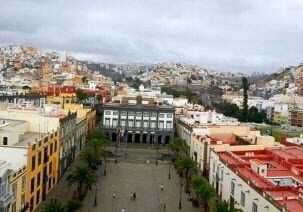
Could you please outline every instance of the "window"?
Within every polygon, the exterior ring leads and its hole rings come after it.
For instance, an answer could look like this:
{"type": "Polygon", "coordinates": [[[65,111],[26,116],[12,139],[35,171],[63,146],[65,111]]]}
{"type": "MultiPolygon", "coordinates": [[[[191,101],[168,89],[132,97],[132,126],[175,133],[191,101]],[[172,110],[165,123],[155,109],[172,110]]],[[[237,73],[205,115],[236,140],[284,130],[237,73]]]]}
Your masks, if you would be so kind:
{"type": "Polygon", "coordinates": [[[216,164],[214,162],[213,164],[213,174],[215,172],[215,168],[216,164]]]}
{"type": "Polygon", "coordinates": [[[41,158],[42,153],[40,151],[38,154],[38,167],[41,163],[42,157],[41,158]]]}
{"type": "Polygon", "coordinates": [[[116,116],[120,115],[119,114],[118,111],[113,111],[113,115],[116,116]]]}
{"type": "Polygon", "coordinates": [[[35,178],[32,178],[31,181],[31,193],[35,192],[34,191],[35,185],[35,178]]]}
{"type": "Polygon", "coordinates": [[[12,210],[10,211],[15,212],[16,212],[16,202],[13,202],[12,205],[12,210]]]}
{"type": "Polygon", "coordinates": [[[126,125],[126,120],[121,120],[120,123],[121,121],[120,125],[123,127],[127,126],[126,125]]]}
{"type": "Polygon", "coordinates": [[[118,120],[117,119],[113,119],[112,126],[115,127],[118,125],[118,120]]]}
{"type": "Polygon", "coordinates": [[[258,208],[257,204],[253,202],[252,207],[252,212],[258,212],[258,208]]]}
{"type": "Polygon", "coordinates": [[[144,117],[149,117],[149,113],[148,112],[144,112],[144,117]]]}
{"type": "Polygon", "coordinates": [[[167,118],[172,118],[173,115],[170,113],[168,113],[167,116],[167,118]]]}
{"type": "Polygon", "coordinates": [[[131,127],[133,127],[133,123],[134,125],[133,120],[129,120],[128,122],[128,126],[131,127]]]}
{"type": "Polygon", "coordinates": [[[12,189],[13,197],[16,197],[17,191],[17,183],[15,183],[12,185],[12,189]]]}
{"type": "Polygon", "coordinates": [[[3,145],[8,145],[8,137],[3,137],[3,145]]]}
{"type": "Polygon", "coordinates": [[[127,116],[127,112],[126,111],[122,111],[121,114],[121,116],[127,116]]]}
{"type": "Polygon", "coordinates": [[[40,186],[41,176],[40,171],[37,176],[37,187],[40,186]]]}
{"type": "Polygon", "coordinates": [[[49,165],[49,174],[53,173],[52,172],[52,162],[50,162],[49,165]]]}
{"type": "Polygon", "coordinates": [[[159,121],[159,128],[162,129],[164,128],[164,121],[159,121]]]}
{"type": "Polygon", "coordinates": [[[50,148],[50,157],[52,155],[53,151],[53,143],[51,143],[50,148]]]}
{"type": "Polygon", "coordinates": [[[30,212],[33,208],[34,206],[34,198],[33,196],[30,200],[30,212]]]}
{"type": "Polygon", "coordinates": [[[231,182],[231,194],[234,195],[235,189],[235,184],[232,180],[231,182]]]}
{"type": "Polygon", "coordinates": [[[136,121],[136,127],[139,128],[141,127],[141,121],[136,121]]]}
{"type": "Polygon", "coordinates": [[[134,112],[130,112],[129,111],[128,116],[134,116],[135,113],[134,112]]]}
{"type": "Polygon", "coordinates": [[[111,111],[107,110],[104,111],[105,115],[111,115],[111,111]]]}
{"type": "Polygon", "coordinates": [[[36,205],[38,205],[40,200],[40,191],[39,189],[36,193],[36,205]]]}
{"type": "Polygon", "coordinates": [[[151,121],[151,128],[156,128],[156,122],[155,121],[151,121]]]}
{"type": "Polygon", "coordinates": [[[156,113],[152,113],[151,116],[152,117],[157,117],[157,114],[156,113]]]}
{"type": "Polygon", "coordinates": [[[26,186],[26,176],[23,176],[22,179],[22,190],[24,190],[26,186]]]}
{"type": "Polygon", "coordinates": [[[142,115],[142,113],[140,112],[136,112],[136,117],[141,117],[142,115]]]}
{"type": "Polygon", "coordinates": [[[54,152],[58,151],[57,150],[57,140],[55,140],[54,152]]]}
{"type": "Polygon", "coordinates": [[[110,126],[110,119],[108,118],[105,119],[105,124],[106,126],[110,126]]]}
{"type": "Polygon", "coordinates": [[[25,194],[22,194],[21,197],[21,208],[23,209],[25,206],[25,194]]]}
{"type": "Polygon", "coordinates": [[[242,190],[241,193],[241,201],[240,202],[243,207],[245,207],[245,194],[242,190]]]}
{"type": "Polygon", "coordinates": [[[162,113],[160,113],[159,116],[159,118],[164,118],[164,114],[162,113]]]}
{"type": "Polygon", "coordinates": [[[167,125],[167,129],[172,129],[172,123],[173,122],[169,121],[165,124],[167,125]]]}
{"type": "Polygon", "coordinates": [[[36,159],[34,155],[32,158],[32,172],[35,168],[36,159]]]}
{"type": "Polygon", "coordinates": [[[143,126],[144,128],[148,128],[149,126],[148,125],[148,121],[144,121],[143,126]]]}

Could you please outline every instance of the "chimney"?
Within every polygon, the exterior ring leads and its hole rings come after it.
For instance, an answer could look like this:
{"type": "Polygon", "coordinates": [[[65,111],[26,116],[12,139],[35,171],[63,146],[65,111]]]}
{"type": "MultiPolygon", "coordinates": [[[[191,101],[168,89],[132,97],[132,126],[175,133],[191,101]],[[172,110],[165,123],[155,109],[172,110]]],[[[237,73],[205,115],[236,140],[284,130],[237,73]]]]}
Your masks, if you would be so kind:
{"type": "Polygon", "coordinates": [[[142,104],[142,96],[137,96],[136,101],[137,99],[137,104],[142,104]]]}

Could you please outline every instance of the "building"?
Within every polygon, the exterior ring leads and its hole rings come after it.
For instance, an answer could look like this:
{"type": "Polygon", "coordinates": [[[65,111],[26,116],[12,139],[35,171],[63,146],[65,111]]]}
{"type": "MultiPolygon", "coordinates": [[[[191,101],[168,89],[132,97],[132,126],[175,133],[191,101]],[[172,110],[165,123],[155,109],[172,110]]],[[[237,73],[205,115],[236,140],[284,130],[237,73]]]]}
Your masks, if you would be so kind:
{"type": "Polygon", "coordinates": [[[24,212],[28,209],[29,205],[26,201],[26,180],[27,172],[26,165],[24,165],[20,167],[12,168],[12,169],[14,173],[13,174],[10,178],[10,190],[13,194],[13,198],[12,202],[10,206],[10,212],[15,212],[19,211],[24,212]]]}
{"type": "Polygon", "coordinates": [[[303,109],[297,108],[295,108],[290,111],[290,122],[291,126],[303,127],[303,109]]]}
{"type": "Polygon", "coordinates": [[[59,147],[60,149],[59,133],[55,131],[45,134],[46,133],[32,132],[30,130],[30,124],[28,121],[7,119],[1,119],[1,124],[2,122],[0,136],[1,141],[0,146],[0,160],[12,161],[15,166],[20,167],[27,166],[26,181],[27,188],[25,194],[26,203],[29,203],[29,208],[32,212],[41,202],[45,200],[47,194],[54,186],[57,183],[59,174],[59,147]]]}
{"type": "Polygon", "coordinates": [[[13,200],[13,194],[10,189],[10,184],[9,179],[12,174],[11,166],[10,162],[6,161],[0,160],[0,211],[3,212],[7,212],[9,211],[9,207],[13,200]]]}
{"type": "Polygon", "coordinates": [[[24,94],[13,92],[1,92],[0,95],[0,102],[4,102],[22,105],[29,104],[38,107],[42,107],[45,105],[46,101],[46,96],[42,94],[36,93],[24,93],[24,94]]]}
{"type": "Polygon", "coordinates": [[[255,212],[262,211],[285,211],[296,212],[302,210],[303,179],[302,174],[303,160],[303,149],[296,147],[283,147],[248,150],[243,147],[236,150],[222,151],[211,151],[210,164],[209,181],[214,187],[220,198],[228,201],[232,207],[240,208],[244,211],[251,211],[255,212]]]}
{"type": "Polygon", "coordinates": [[[165,104],[160,105],[154,102],[152,98],[145,99],[139,96],[136,98],[132,98],[124,97],[121,103],[107,103],[102,105],[100,109],[101,111],[101,120],[100,127],[109,137],[114,142],[122,138],[124,143],[151,144],[168,144],[174,135],[174,108],[165,104]]]}

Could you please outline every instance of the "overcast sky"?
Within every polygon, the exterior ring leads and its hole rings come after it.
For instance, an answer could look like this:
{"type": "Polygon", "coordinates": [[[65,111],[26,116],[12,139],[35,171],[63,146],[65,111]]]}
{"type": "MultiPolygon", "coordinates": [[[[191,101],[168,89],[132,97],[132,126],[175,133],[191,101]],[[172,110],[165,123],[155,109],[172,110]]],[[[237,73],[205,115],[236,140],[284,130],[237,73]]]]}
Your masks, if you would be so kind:
{"type": "Polygon", "coordinates": [[[295,65],[303,62],[303,0],[162,0],[80,0],[0,0],[0,45],[15,44],[30,44],[40,49],[71,53],[80,59],[89,59],[99,62],[126,63],[137,62],[184,62],[222,71],[244,72],[249,71],[262,71],[271,72],[282,66],[295,65]]]}

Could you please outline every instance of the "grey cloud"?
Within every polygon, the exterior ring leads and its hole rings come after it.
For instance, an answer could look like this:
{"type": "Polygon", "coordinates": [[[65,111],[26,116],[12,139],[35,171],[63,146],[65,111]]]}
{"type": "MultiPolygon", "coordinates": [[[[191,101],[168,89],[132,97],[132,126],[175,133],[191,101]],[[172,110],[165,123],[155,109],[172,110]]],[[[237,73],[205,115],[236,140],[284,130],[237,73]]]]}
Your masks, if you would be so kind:
{"type": "Polygon", "coordinates": [[[85,1],[71,0],[40,1],[36,0],[11,0],[4,3],[0,2],[0,44],[31,44],[39,48],[57,51],[68,51],[84,59],[92,59],[102,62],[115,62],[119,63],[138,62],[168,62],[183,61],[210,68],[227,71],[274,71],[279,67],[287,65],[295,65],[302,62],[302,53],[303,15],[303,4],[301,0],[254,0],[216,0],[212,1],[200,0],[191,0],[187,1],[177,0],[157,0],[151,1],[129,0],[106,1],[92,0],[85,1]]]}

